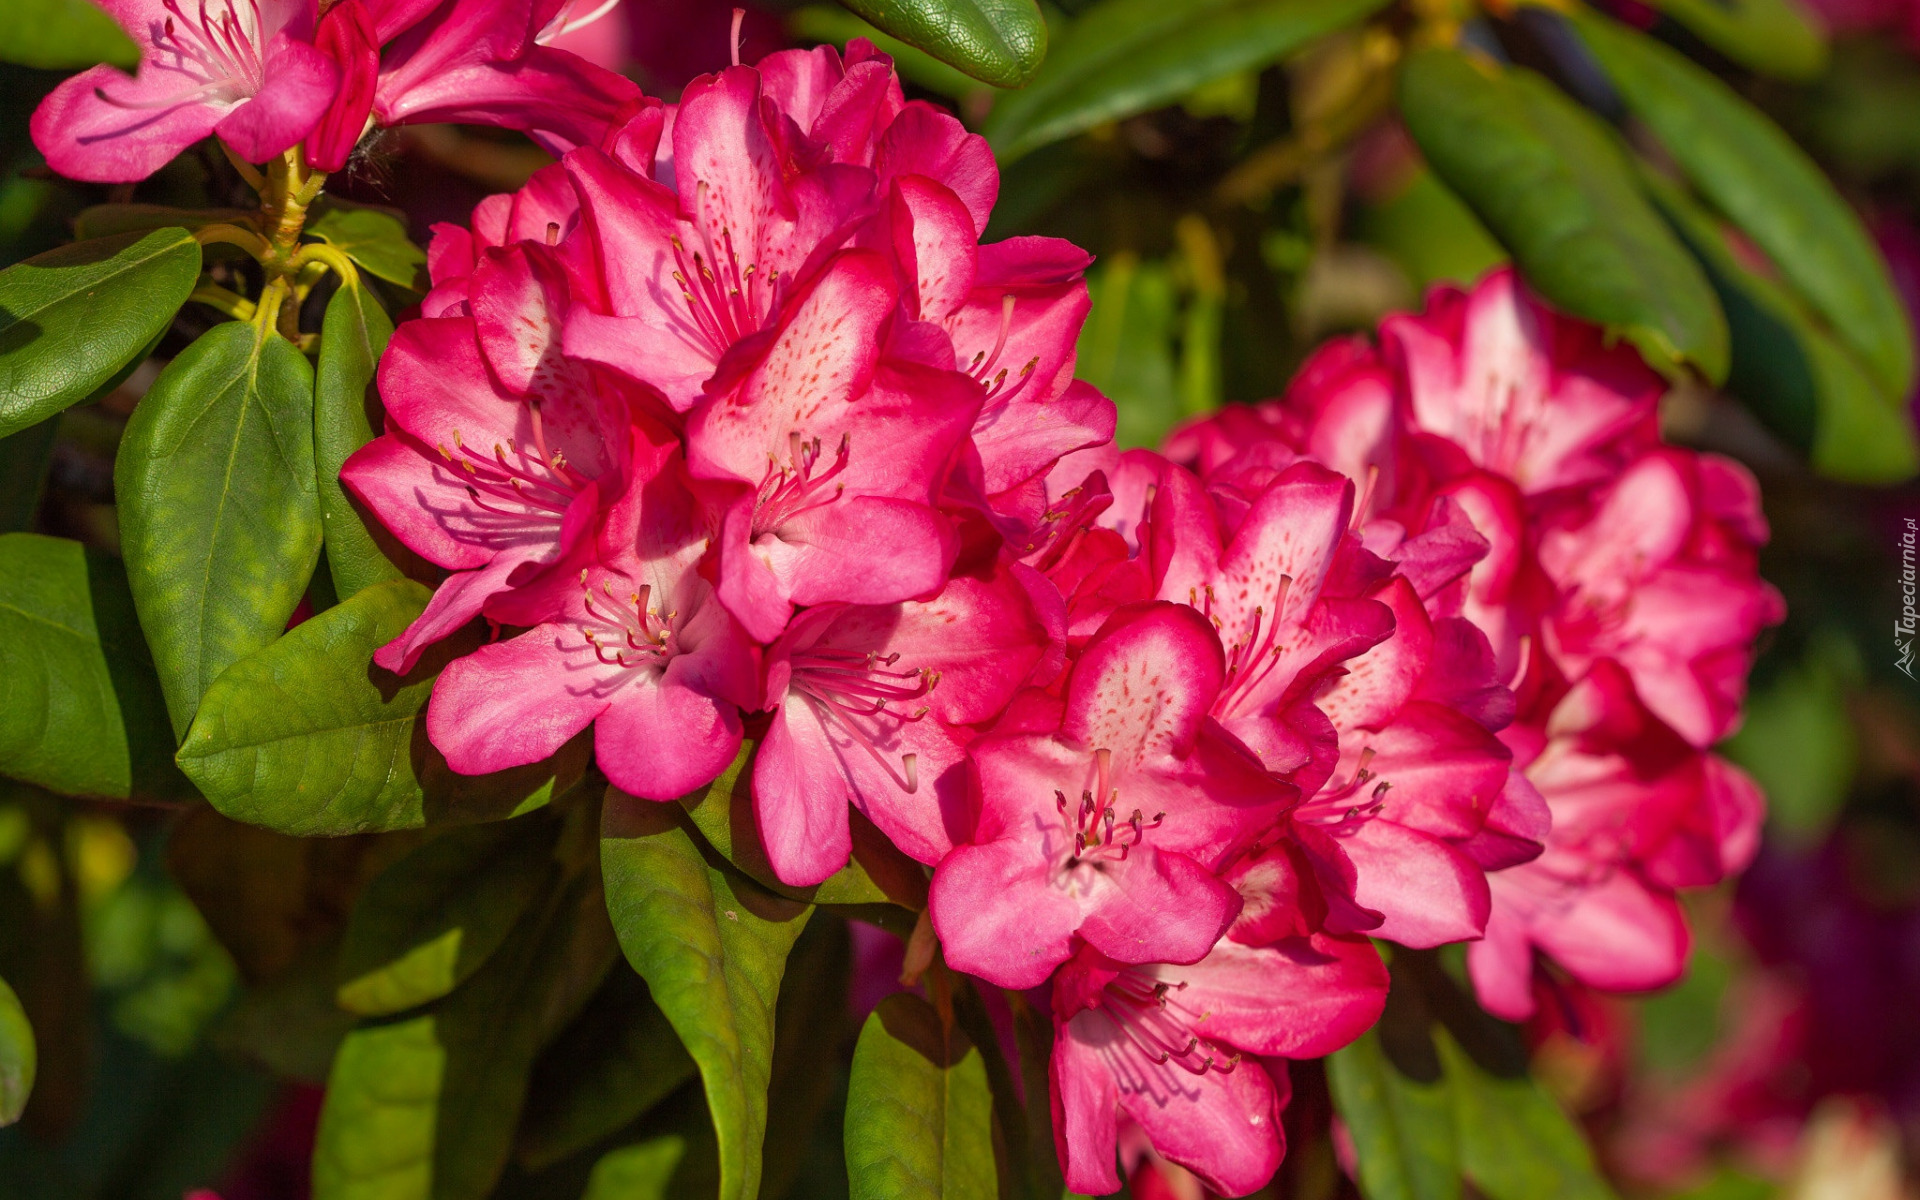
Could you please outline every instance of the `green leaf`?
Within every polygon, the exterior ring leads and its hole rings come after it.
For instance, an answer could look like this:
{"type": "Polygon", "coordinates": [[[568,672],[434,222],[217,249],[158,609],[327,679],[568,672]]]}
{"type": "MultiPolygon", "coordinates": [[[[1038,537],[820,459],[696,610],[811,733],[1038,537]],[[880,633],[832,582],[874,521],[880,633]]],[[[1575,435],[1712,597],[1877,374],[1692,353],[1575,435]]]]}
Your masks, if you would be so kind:
{"type": "Polygon", "coordinates": [[[398,635],[424,609],[429,592],[416,582],[377,584],[291,630],[278,642],[235,664],[210,689],[179,753],[179,763],[217,809],[231,817],[299,836],[329,836],[418,827],[432,823],[499,819],[538,807],[573,784],[585,768],[586,742],[578,738],[548,761],[483,777],[455,775],[427,739],[423,717],[436,673],[449,659],[474,648],[470,640],[454,639],[430,651],[412,673],[400,678],[371,665],[372,652],[398,635]]]}
{"type": "Polygon", "coordinates": [[[75,216],[73,223],[76,237],[83,240],[176,227],[195,230],[211,224],[231,224],[243,227],[257,227],[259,208],[221,208],[187,209],[148,203],[105,203],[88,207],[75,216]]]}
{"type": "Polygon", "coordinates": [[[1779,128],[1719,80],[1663,45],[1604,20],[1582,17],[1574,25],[1632,110],[1656,135],[1695,186],[1753,239],[1891,395],[1907,395],[1914,382],[1914,348],[1907,316],[1873,241],[1818,167],[1779,128]]]}
{"type": "Polygon", "coordinates": [[[1190,0],[1172,5],[1161,0],[1102,0],[1069,25],[1042,70],[1024,90],[999,97],[983,130],[1003,163],[1090,128],[1168,104],[1210,81],[1271,63],[1323,35],[1359,21],[1384,6],[1385,0],[1190,0]]]}
{"type": "Polygon", "coordinates": [[[370,410],[379,404],[373,390],[377,364],[393,332],[392,320],[364,288],[342,285],[329,301],[324,318],[315,387],[314,437],[318,491],[327,563],[338,594],[345,599],[369,586],[405,577],[382,546],[399,548],[378,520],[367,513],[339,482],[340,471],[347,458],[377,435],[370,410]]]}
{"type": "Polygon", "coordinates": [[[0,439],[0,533],[24,531],[31,526],[38,511],[51,460],[51,453],[59,425],[57,417],[48,419],[0,439]]]}
{"type": "Polygon", "coordinates": [[[1461,1167],[1480,1192],[1491,1200],[1533,1200],[1548,1196],[1570,1200],[1611,1200],[1613,1193],[1597,1173],[1585,1136],[1558,1105],[1531,1077],[1498,1078],[1480,1069],[1445,1029],[1435,1028],[1434,1038],[1451,1096],[1461,1167]]]}
{"type": "Polygon", "coordinates": [[[91,396],[149,350],[193,289],[200,270],[201,250],[186,229],[172,228],[69,244],[0,270],[0,437],[19,431],[91,396]]]}
{"type": "Polygon", "coordinates": [[[1454,1114],[1445,1079],[1414,1080],[1389,1058],[1376,1029],[1326,1059],[1328,1082],[1336,1108],[1353,1138],[1362,1189],[1368,1200],[1431,1200],[1461,1195],[1454,1114]]]}
{"type": "Polygon", "coordinates": [[[416,292],[425,290],[425,252],[410,240],[404,220],[393,213],[373,208],[349,207],[333,200],[324,211],[307,225],[306,232],[337,247],[363,269],[381,279],[416,292]]]}
{"type": "Polygon", "coordinates": [[[582,1200],[664,1200],[670,1183],[687,1151],[686,1139],[675,1135],[665,1135],[648,1141],[609,1152],[595,1164],[582,1200]]]}
{"type": "Polygon", "coordinates": [[[893,59],[900,76],[905,80],[956,101],[989,91],[990,86],[921,50],[888,35],[843,9],[826,5],[811,5],[796,10],[787,18],[788,29],[797,38],[843,46],[853,38],[864,37],[893,59]]]}
{"type": "Polygon", "coordinates": [[[0,773],[61,793],[116,798],[177,796],[187,790],[171,764],[172,738],[158,684],[139,631],[123,570],[117,560],[68,540],[18,533],[0,535],[0,773]]]}
{"type": "Polygon", "coordinates": [[[1824,33],[1795,0],[1650,0],[1651,6],[1682,22],[1705,42],[1733,60],[1760,72],[1796,82],[1810,82],[1818,78],[1828,65],[1828,47],[1824,33]]]}
{"type": "Polygon", "coordinates": [[[903,855],[858,812],[852,813],[853,857],[849,864],[818,885],[799,889],[779,882],[760,838],[751,799],[752,761],[758,742],[745,741],[732,764],[711,784],[679,800],[704,839],[728,862],[767,889],[788,898],[809,903],[847,905],[893,903],[915,909],[925,907],[926,879],[922,868],[903,855]]]}
{"type": "Polygon", "coordinates": [[[603,810],[602,866],[609,912],[622,947],[700,1069],[720,1152],[720,1200],[752,1200],[758,1193],[773,1045],[775,1005],[788,954],[813,911],[809,906],[771,894],[717,858],[708,861],[678,808],[610,792],[603,810]]]}
{"type": "Polygon", "coordinates": [[[852,1200],[993,1200],[997,1193],[992,1142],[992,1103],[981,1055],[957,1030],[942,1030],[939,1017],[927,1002],[906,992],[885,997],[865,1023],[854,1053],[845,1127],[846,1158],[852,1200]]]}
{"type": "Polygon", "coordinates": [[[846,7],[884,31],[979,80],[1000,87],[1019,87],[1033,78],[1047,52],[1047,27],[1035,0],[841,0],[846,7]]]}
{"type": "Polygon", "coordinates": [[[75,70],[106,62],[131,72],[140,61],[140,49],[119,25],[100,8],[86,0],[9,0],[0,7],[0,61],[49,70],[75,70]]]}
{"type": "Polygon", "coordinates": [[[304,594],[319,553],[321,537],[315,494],[312,431],[313,375],[306,358],[288,341],[246,323],[226,323],[213,328],[175,358],[154,382],[128,424],[116,459],[115,486],[129,579],[177,735],[184,735],[206,690],[227,666],[274,641],[304,594]]]}
{"type": "Polygon", "coordinates": [[[1093,307],[1078,339],[1075,374],[1113,399],[1117,410],[1116,443],[1125,448],[1158,446],[1185,414],[1175,377],[1174,341],[1177,316],[1172,276],[1164,262],[1143,262],[1132,252],[1121,251],[1096,265],[1087,277],[1093,307]]]}
{"type": "Polygon", "coordinates": [[[356,904],[344,938],[336,997],[340,1008],[366,1016],[392,1015],[441,998],[474,974],[501,945],[520,918],[547,885],[553,872],[551,824],[520,820],[450,830],[400,859],[373,880],[356,904]]]}
{"type": "Polygon", "coordinates": [[[36,1047],[33,1031],[18,997],[4,979],[0,979],[0,1127],[12,1124],[21,1116],[33,1086],[36,1070],[36,1047]]]}
{"type": "Polygon", "coordinates": [[[1607,129],[1530,70],[1485,67],[1454,51],[1434,48],[1416,52],[1406,61],[1401,78],[1401,109],[1408,128],[1439,178],[1458,194],[1514,256],[1527,281],[1556,307],[1620,331],[1660,367],[1691,361],[1710,381],[1724,380],[1728,366],[1728,330],[1707,278],[1638,189],[1625,154],[1607,129]]]}

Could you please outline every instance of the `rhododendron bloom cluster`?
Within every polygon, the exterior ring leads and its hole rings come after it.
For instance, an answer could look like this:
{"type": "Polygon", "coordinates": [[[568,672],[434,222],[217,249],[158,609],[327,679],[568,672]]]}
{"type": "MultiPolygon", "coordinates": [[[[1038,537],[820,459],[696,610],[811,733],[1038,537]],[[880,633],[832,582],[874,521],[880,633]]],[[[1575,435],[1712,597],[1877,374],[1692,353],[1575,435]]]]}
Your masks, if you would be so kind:
{"type": "MultiPolygon", "coordinates": [[[[1752,639],[1779,607],[1752,569],[1763,531],[1749,480],[1727,462],[1662,446],[1652,420],[1658,382],[1630,354],[1529,301],[1505,273],[1386,325],[1381,346],[1344,342],[1322,351],[1284,402],[1222,414],[1177,436],[1170,457],[1113,447],[1114,406],[1073,375],[1089,256],[1052,238],[981,243],[999,182],[987,145],[945,112],[904,99],[891,62],[861,43],[789,53],[694,80],[674,106],[615,90],[582,126],[536,125],[561,156],[517,193],[482,202],[469,227],[436,229],[423,315],[402,325],[379,369],[389,428],[348,462],[342,479],[415,552],[449,572],[422,614],[376,661],[404,673],[429,646],[481,618],[497,635],[436,679],[426,727],[456,772],[486,773],[541,761],[590,727],[599,767],[626,794],[666,802],[708,786],[750,743],[753,813],[771,870],[790,886],[817,885],[849,863],[856,811],[931,874],[927,917],[948,966],[1005,989],[1041,989],[1055,1025],[1051,1097],[1067,1186],[1083,1194],[1117,1190],[1120,1146],[1145,1144],[1226,1195],[1259,1189],[1281,1161],[1287,1058],[1327,1055],[1365,1031],[1383,1010],[1388,976],[1372,937],[1421,948],[1468,940],[1475,982],[1496,1012],[1524,1012],[1536,947],[1589,983],[1642,988],[1671,977],[1685,943],[1672,889],[1714,880],[1749,853],[1759,803],[1751,784],[1705,749],[1735,723],[1752,639]]],[[[401,100],[435,37],[363,0],[342,0],[367,34],[350,83],[383,122],[444,103],[401,100]]],[[[544,70],[540,10],[515,40],[458,47],[465,72],[515,54],[521,80],[544,70]]]]}

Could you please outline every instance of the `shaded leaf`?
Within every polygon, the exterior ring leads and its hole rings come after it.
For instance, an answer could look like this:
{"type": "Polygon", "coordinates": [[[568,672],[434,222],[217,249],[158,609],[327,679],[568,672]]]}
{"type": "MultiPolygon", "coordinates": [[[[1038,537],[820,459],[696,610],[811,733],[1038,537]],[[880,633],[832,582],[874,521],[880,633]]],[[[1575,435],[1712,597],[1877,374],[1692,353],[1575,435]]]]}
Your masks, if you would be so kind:
{"type": "Polygon", "coordinates": [[[181,796],[188,790],[171,763],[172,737],[159,687],[139,631],[123,570],[116,560],[68,540],[20,533],[0,535],[0,773],[66,794],[117,798],[181,796]]]}
{"type": "Polygon", "coordinates": [[[1156,0],[1101,0],[1071,24],[1032,83],[1019,92],[999,97],[984,130],[1003,163],[1097,125],[1163,106],[1212,81],[1273,62],[1321,36],[1354,23],[1383,7],[1386,0],[1193,0],[1179,5],[1156,0]]]}
{"type": "Polygon", "coordinates": [[[603,811],[602,865],[609,914],[628,960],[640,974],[700,1069],[720,1149],[720,1200],[749,1200],[758,1194],[774,1036],[775,1005],[788,954],[813,911],[809,906],[771,894],[718,859],[708,861],[678,808],[609,792],[603,811]]]}
{"type": "Polygon", "coordinates": [[[1491,1200],[1533,1200],[1546,1196],[1576,1200],[1609,1200],[1614,1195],[1598,1174],[1583,1133],[1532,1077],[1498,1078],[1480,1069],[1444,1028],[1433,1033],[1451,1097],[1461,1167],[1479,1191],[1491,1200]]]}
{"type": "Polygon", "coordinates": [[[307,224],[306,232],[333,245],[346,254],[360,267],[376,277],[413,291],[424,291],[427,282],[424,271],[426,260],[425,252],[410,240],[404,220],[393,213],[379,209],[346,206],[337,201],[330,201],[327,208],[307,224]]]}
{"type": "Polygon", "coordinates": [[[1579,18],[1574,25],[1631,109],[1655,134],[1696,187],[1751,237],[1869,370],[1885,392],[1906,396],[1914,382],[1914,350],[1907,316],[1873,241],[1818,167],[1776,125],[1714,76],[1657,42],[1599,18],[1579,18]]]}
{"type": "Polygon", "coordinates": [[[85,0],[9,0],[0,7],[0,61],[49,70],[74,70],[105,62],[131,72],[141,59],[138,47],[122,28],[98,6],[85,0]]]}
{"type": "Polygon", "coordinates": [[[1018,87],[1033,78],[1047,52],[1047,27],[1035,0],[841,0],[846,7],[884,31],[975,78],[1000,87],[1018,87]]]}
{"type": "Polygon", "coordinates": [[[392,321],[370,294],[360,287],[341,286],[327,305],[316,372],[314,430],[317,485],[327,564],[338,595],[344,599],[370,585],[404,578],[387,553],[400,548],[385,530],[340,484],[340,471],[347,458],[377,434],[369,409],[378,403],[372,393],[377,363],[393,333],[392,321]]]}
{"type": "Polygon", "coordinates": [[[1461,1193],[1454,1111],[1445,1079],[1418,1082],[1401,1071],[1384,1051],[1379,1031],[1372,1031],[1326,1059],[1329,1085],[1336,1109],[1353,1137],[1362,1190],[1368,1200],[1423,1200],[1458,1197],[1461,1193]]]}
{"type": "Polygon", "coordinates": [[[991,1131],[992,1103],[981,1053],[956,1030],[942,1030],[937,1012],[925,1001],[907,992],[885,997],[867,1019],[854,1054],[845,1128],[847,1162],[852,1200],[991,1200],[997,1193],[991,1131]]]}
{"type": "Polygon", "coordinates": [[[32,525],[43,494],[59,424],[57,417],[48,419],[0,439],[0,534],[24,531],[32,525]]]}
{"type": "Polygon", "coordinates": [[[609,1152],[596,1163],[590,1176],[583,1200],[663,1200],[687,1149],[686,1139],[675,1135],[664,1136],[609,1152]]]}
{"type": "Polygon", "coordinates": [[[230,224],[257,228],[259,209],[231,208],[187,209],[152,203],[106,203],[90,206],[73,218],[75,237],[84,240],[177,227],[193,230],[212,224],[230,224]]]}
{"type": "Polygon", "coordinates": [[[371,663],[373,651],[400,633],[423,610],[429,591],[415,582],[377,584],[291,630],[278,642],[236,664],[213,685],[178,754],[182,767],[220,811],[234,818],[299,836],[324,836],[418,827],[431,823],[502,819],[538,807],[576,782],[585,768],[586,741],[577,739],[548,761],[487,776],[461,776],[451,771],[426,737],[424,715],[434,678],[448,660],[474,647],[457,641],[434,648],[408,676],[396,677],[371,663]]]}
{"type": "Polygon", "coordinates": [[[1824,34],[1795,0],[1648,0],[1652,6],[1690,28],[1701,40],[1734,60],[1757,71],[1797,82],[1809,82],[1819,77],[1828,63],[1828,45],[1824,34]]]}
{"type": "Polygon", "coordinates": [[[167,228],[143,235],[131,234],[74,243],[28,259],[0,272],[0,437],[19,431],[91,396],[147,353],[194,287],[202,260],[199,246],[185,229],[167,228]]]}
{"type": "Polygon", "coordinates": [[[20,1118],[31,1092],[36,1072],[36,1046],[32,1028],[17,996],[4,979],[0,979],[0,1126],[10,1125],[20,1118]]]}
{"type": "Polygon", "coordinates": [[[1729,357],[1727,326],[1707,279],[1636,186],[1632,168],[1610,131],[1530,70],[1484,67],[1455,51],[1433,48],[1411,54],[1401,75],[1401,109],[1408,128],[1439,178],[1461,197],[1512,253],[1529,284],[1560,309],[1621,331],[1658,366],[1690,361],[1711,381],[1725,379],[1729,357]]]}
{"type": "Polygon", "coordinates": [[[1117,412],[1115,442],[1123,448],[1156,447],[1183,417],[1184,409],[1175,376],[1174,340],[1177,317],[1172,277],[1164,262],[1142,262],[1131,252],[1120,252],[1097,264],[1087,275],[1092,307],[1078,339],[1075,374],[1114,400],[1117,412]]]}

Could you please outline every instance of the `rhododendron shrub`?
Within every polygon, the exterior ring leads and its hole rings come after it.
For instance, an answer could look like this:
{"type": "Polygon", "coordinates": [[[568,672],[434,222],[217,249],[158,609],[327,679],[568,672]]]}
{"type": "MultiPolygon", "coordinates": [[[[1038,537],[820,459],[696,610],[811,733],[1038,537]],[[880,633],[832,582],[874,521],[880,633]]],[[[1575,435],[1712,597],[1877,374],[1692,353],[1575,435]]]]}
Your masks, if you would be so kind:
{"type": "MultiPolygon", "coordinates": [[[[1871,246],[1826,182],[1758,115],[1674,50],[1593,13],[1372,3],[1263,16],[1244,4],[1153,14],[1127,0],[1068,5],[1049,64],[1037,5],[848,0],[876,31],[816,6],[792,16],[799,47],[742,56],[774,17],[666,6],[644,18],[585,0],[131,0],[102,7],[99,51],[41,97],[28,131],[83,237],[0,273],[0,463],[0,517],[0,867],[18,863],[24,927],[89,944],[21,954],[0,928],[0,972],[28,971],[19,995],[0,983],[0,1125],[19,1115],[37,1030],[63,1064],[26,1111],[32,1139],[78,1128],[86,1011],[161,1058],[293,1080],[240,1169],[179,1183],[251,1195],[285,1140],[318,1200],[580,1194],[909,1197],[1322,1194],[1337,1164],[1369,1198],[1471,1187],[1494,1200],[1605,1188],[1577,1126],[1530,1073],[1593,1014],[1681,980],[1693,949],[1694,893],[1732,880],[1760,850],[1767,760],[1744,741],[1749,674],[1787,607],[1759,568],[1772,536],[1753,465],[1883,483],[1920,465],[1904,416],[1913,350],[1871,246]],[[1480,259],[1388,261],[1401,219],[1437,193],[1480,259]],[[1497,46],[1607,93],[1623,140],[1497,46]],[[52,1006],[83,961],[112,986],[111,1002],[52,1006]],[[663,40],[631,79],[617,42],[630,28],[663,40]],[[1791,213],[1762,212],[1754,179],[1779,179],[1791,213]],[[1341,240],[1347,194],[1373,243],[1341,240]],[[1677,122],[1679,93],[1713,120],[1677,122]]],[[[65,1182],[84,1155],[0,1138],[0,1171],[65,1182]]],[[[0,242],[31,226],[5,189],[0,242]]]]}

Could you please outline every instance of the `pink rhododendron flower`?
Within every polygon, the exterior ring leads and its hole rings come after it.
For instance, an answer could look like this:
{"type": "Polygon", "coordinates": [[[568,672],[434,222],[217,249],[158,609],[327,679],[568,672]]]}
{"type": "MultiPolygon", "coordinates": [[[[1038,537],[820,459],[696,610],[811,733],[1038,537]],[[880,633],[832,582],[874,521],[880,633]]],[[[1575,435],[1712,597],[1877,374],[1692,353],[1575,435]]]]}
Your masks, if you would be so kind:
{"type": "Polygon", "coordinates": [[[1007,987],[1034,987],[1085,943],[1120,962],[1193,962],[1206,954],[1240,910],[1239,897],[1211,874],[1216,864],[1281,815],[1296,797],[1206,715],[1224,680],[1224,662],[1211,627],[1185,606],[1154,604],[1118,612],[1081,655],[1066,686],[1064,710],[1054,733],[991,736],[973,744],[970,754],[979,815],[970,843],[956,847],[936,869],[929,904],[950,964],[1007,987]]]}
{"type": "Polygon", "coordinates": [[[71,178],[102,182],[132,182],[144,179],[197,141],[214,133],[242,158],[255,163],[274,158],[306,138],[334,96],[341,74],[333,60],[312,45],[317,13],[314,0],[207,0],[197,6],[174,0],[103,0],[102,7],[129,33],[142,53],[139,68],[131,80],[113,66],[98,65],[61,83],[37,108],[30,123],[33,140],[54,170],[71,178]]]}

